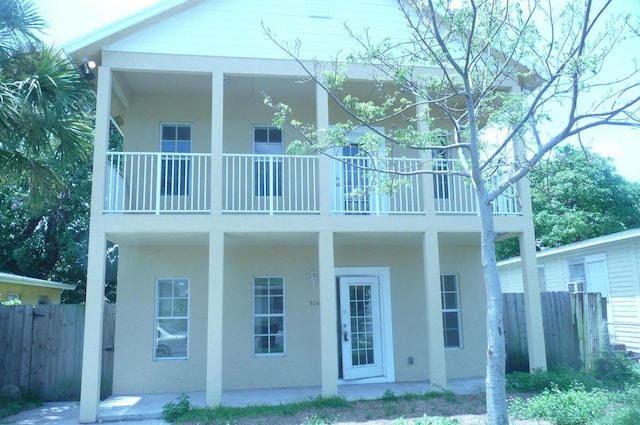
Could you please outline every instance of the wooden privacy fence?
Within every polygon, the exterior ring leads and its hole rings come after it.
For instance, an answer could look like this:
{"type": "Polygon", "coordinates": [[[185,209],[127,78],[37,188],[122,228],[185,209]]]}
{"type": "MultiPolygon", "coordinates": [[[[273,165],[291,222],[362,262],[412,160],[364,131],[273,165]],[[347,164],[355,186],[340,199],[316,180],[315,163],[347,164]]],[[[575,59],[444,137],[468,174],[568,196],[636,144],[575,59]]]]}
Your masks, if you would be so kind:
{"type": "MultiPolygon", "coordinates": [[[[6,384],[16,384],[23,390],[35,391],[41,399],[47,401],[70,400],[79,400],[80,393],[85,306],[77,304],[67,305],[30,305],[0,306],[0,387],[6,384]]],[[[103,341],[102,381],[101,394],[103,398],[111,394],[113,369],[113,346],[115,322],[115,304],[106,304],[104,312],[103,341]]]]}
{"type": "MultiPolygon", "coordinates": [[[[576,368],[584,367],[588,369],[592,367],[594,359],[598,357],[606,345],[601,293],[542,292],[541,296],[542,310],[547,362],[547,366],[564,365],[576,368]]],[[[506,372],[521,371],[529,371],[524,295],[520,293],[504,294],[504,322],[507,357],[506,372]]]]}

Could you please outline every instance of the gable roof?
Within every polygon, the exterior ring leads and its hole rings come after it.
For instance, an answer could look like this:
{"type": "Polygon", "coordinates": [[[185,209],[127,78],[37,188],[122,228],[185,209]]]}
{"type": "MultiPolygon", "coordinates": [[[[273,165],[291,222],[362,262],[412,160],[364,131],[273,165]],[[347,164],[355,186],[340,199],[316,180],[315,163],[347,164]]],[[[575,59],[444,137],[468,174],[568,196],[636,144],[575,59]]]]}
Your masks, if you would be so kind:
{"type": "MultiPolygon", "coordinates": [[[[536,258],[543,258],[584,249],[604,246],[618,242],[640,237],[640,228],[638,228],[598,237],[565,245],[547,249],[540,251],[536,254],[536,258]]],[[[498,262],[498,267],[521,262],[521,257],[514,257],[509,259],[503,260],[498,262]]]]}
{"type": "Polygon", "coordinates": [[[8,273],[0,272],[0,283],[5,283],[16,284],[20,285],[41,287],[52,288],[63,290],[73,290],[75,287],[75,285],[39,279],[8,273]]]}

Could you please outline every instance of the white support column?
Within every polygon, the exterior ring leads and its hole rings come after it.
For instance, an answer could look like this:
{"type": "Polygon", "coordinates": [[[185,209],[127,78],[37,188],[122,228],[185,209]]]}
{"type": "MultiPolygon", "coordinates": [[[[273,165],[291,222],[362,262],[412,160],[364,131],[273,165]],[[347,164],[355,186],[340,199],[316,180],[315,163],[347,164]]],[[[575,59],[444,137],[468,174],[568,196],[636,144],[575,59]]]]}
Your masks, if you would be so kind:
{"type": "Polygon", "coordinates": [[[206,374],[206,405],[213,407],[220,405],[222,398],[222,363],[223,333],[223,305],[224,271],[224,232],[210,232],[209,241],[208,306],[206,374]]]}
{"type": "MultiPolygon", "coordinates": [[[[434,181],[434,176],[430,174],[424,174],[421,180],[422,188],[421,193],[424,210],[426,215],[435,215],[435,206],[434,181]]],[[[420,152],[420,158],[427,167],[431,167],[432,154],[430,150],[425,150],[420,152]]],[[[429,131],[428,123],[420,119],[417,123],[417,128],[419,132],[425,132],[429,131]]],[[[426,106],[419,106],[418,111],[421,113],[426,113],[426,106]]]]}
{"type": "MultiPolygon", "coordinates": [[[[332,189],[331,172],[330,168],[332,164],[331,159],[324,155],[320,155],[318,167],[319,191],[320,215],[326,216],[330,215],[332,202],[331,203],[332,189]]],[[[320,85],[316,84],[316,128],[329,128],[328,94],[320,85]]]]}
{"type": "Polygon", "coordinates": [[[540,292],[537,269],[537,263],[533,225],[531,223],[519,237],[519,241],[521,258],[526,320],[529,362],[531,371],[538,369],[547,370],[547,365],[546,352],[540,292]]]}
{"type": "Polygon", "coordinates": [[[100,399],[104,297],[105,275],[106,236],[101,227],[101,218],[104,207],[106,167],[106,152],[108,144],[112,75],[109,67],[100,67],[97,94],[96,120],[91,207],[91,225],[89,237],[85,315],[81,387],[79,422],[84,423],[96,423],[100,399]]]}
{"type": "Polygon", "coordinates": [[[423,237],[423,251],[425,282],[427,317],[427,329],[430,381],[432,390],[445,390],[447,386],[446,366],[443,330],[441,295],[440,273],[439,246],[438,233],[434,231],[427,231],[423,237]]]}
{"type": "Polygon", "coordinates": [[[84,423],[91,423],[96,422],[100,400],[102,358],[102,345],[104,298],[105,266],[106,238],[103,232],[90,233],[87,279],[83,348],[79,422],[84,423]]]}
{"type": "Polygon", "coordinates": [[[223,189],[222,185],[223,179],[223,123],[224,95],[224,74],[220,71],[214,71],[212,74],[212,105],[211,128],[211,164],[210,193],[211,215],[218,216],[222,214],[223,203],[223,189]]]}
{"type": "Polygon", "coordinates": [[[338,377],[338,352],[336,331],[337,326],[335,270],[334,265],[334,248],[333,233],[329,231],[323,231],[319,233],[318,246],[319,258],[320,312],[321,374],[322,396],[338,395],[337,381],[338,377]]]}

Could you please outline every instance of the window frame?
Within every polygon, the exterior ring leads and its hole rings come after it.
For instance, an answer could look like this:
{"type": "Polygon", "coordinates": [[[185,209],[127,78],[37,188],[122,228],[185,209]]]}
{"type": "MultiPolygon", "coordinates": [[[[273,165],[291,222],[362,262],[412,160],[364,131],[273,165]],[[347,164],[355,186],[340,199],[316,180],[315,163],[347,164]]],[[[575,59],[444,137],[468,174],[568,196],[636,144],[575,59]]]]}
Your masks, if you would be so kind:
{"type": "MultiPolygon", "coordinates": [[[[254,357],[285,357],[287,352],[286,309],[286,282],[284,276],[268,275],[260,275],[258,276],[253,276],[252,281],[252,336],[253,346],[252,351],[254,357]],[[256,314],[257,304],[256,302],[259,295],[256,292],[256,282],[261,279],[266,279],[269,281],[272,279],[280,279],[282,287],[282,313],[265,313],[256,314]],[[257,338],[277,338],[279,333],[272,333],[270,329],[266,334],[256,333],[256,318],[272,318],[275,317],[281,318],[282,324],[282,352],[257,352],[257,338]]],[[[271,307],[270,294],[267,297],[267,306],[271,307]]],[[[272,343],[269,339],[269,345],[272,343]]]]}
{"type": "Polygon", "coordinates": [[[462,321],[460,297],[460,291],[459,274],[441,274],[440,276],[442,317],[443,325],[443,343],[446,350],[450,350],[463,349],[464,345],[463,342],[462,321]],[[458,345],[447,345],[447,330],[445,316],[446,313],[456,313],[457,321],[458,345]],[[455,286],[455,292],[456,308],[449,308],[445,306],[445,293],[452,293],[452,291],[445,291],[444,280],[447,277],[453,277],[455,286]]]}
{"type": "Polygon", "coordinates": [[[253,196],[267,198],[272,197],[283,197],[283,163],[281,158],[274,159],[265,157],[281,155],[284,153],[284,130],[272,125],[254,124],[252,128],[253,140],[253,154],[255,155],[253,169],[253,196]],[[266,142],[256,141],[256,132],[259,130],[266,130],[267,138],[266,142]],[[270,138],[271,130],[278,130],[281,139],[277,142],[272,142],[270,138]],[[272,147],[278,145],[278,152],[270,152],[272,147]],[[259,153],[258,150],[265,150],[267,153],[259,153]],[[264,149],[257,149],[259,146],[267,147],[264,149]],[[274,175],[277,178],[273,179],[274,175]]]}
{"type": "Polygon", "coordinates": [[[163,277],[155,279],[154,309],[153,342],[153,360],[162,362],[167,361],[189,360],[190,347],[191,303],[191,282],[190,278],[182,277],[163,277]],[[161,320],[186,320],[186,350],[184,356],[158,356],[158,328],[161,320]],[[159,316],[160,304],[160,299],[168,299],[175,300],[176,298],[181,299],[186,298],[187,302],[186,309],[186,316],[159,316]],[[160,283],[170,281],[174,284],[181,281],[185,282],[187,286],[186,291],[186,297],[176,297],[172,295],[171,297],[160,297],[160,283]]]}
{"type": "Polygon", "coordinates": [[[172,197],[173,196],[190,196],[191,171],[191,159],[189,155],[193,152],[193,122],[164,121],[160,123],[160,151],[162,154],[160,168],[161,166],[160,175],[158,176],[160,187],[160,196],[172,197]],[[174,126],[176,130],[176,136],[174,140],[164,139],[164,133],[165,127],[169,127],[174,126]],[[189,127],[189,141],[178,139],[178,127],[189,127]],[[183,152],[178,148],[180,142],[184,142],[188,143],[188,152],[183,152]],[[165,150],[165,143],[170,143],[174,144],[174,150],[165,150]],[[166,176],[168,172],[170,179],[166,176]]]}

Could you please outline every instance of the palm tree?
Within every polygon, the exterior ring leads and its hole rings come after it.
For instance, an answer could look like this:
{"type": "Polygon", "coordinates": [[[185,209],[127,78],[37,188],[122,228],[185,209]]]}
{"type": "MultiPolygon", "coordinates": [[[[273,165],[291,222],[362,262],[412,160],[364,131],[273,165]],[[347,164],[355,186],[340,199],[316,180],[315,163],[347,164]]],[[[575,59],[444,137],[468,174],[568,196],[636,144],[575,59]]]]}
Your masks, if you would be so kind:
{"type": "Polygon", "coordinates": [[[39,205],[55,196],[62,183],[62,171],[77,162],[88,160],[91,150],[92,127],[90,117],[93,91],[76,68],[63,53],[44,46],[37,35],[45,26],[32,0],[3,0],[0,4],[0,162],[3,166],[3,171],[0,175],[0,185],[15,184],[27,188],[33,205],[39,205]]]}

